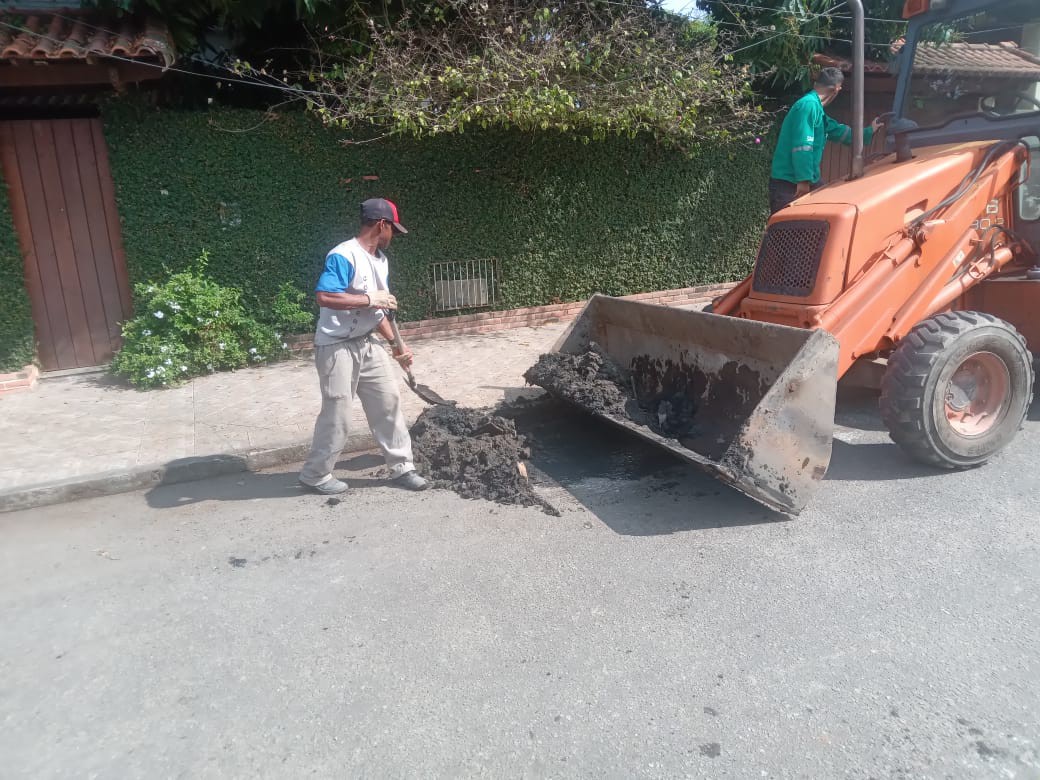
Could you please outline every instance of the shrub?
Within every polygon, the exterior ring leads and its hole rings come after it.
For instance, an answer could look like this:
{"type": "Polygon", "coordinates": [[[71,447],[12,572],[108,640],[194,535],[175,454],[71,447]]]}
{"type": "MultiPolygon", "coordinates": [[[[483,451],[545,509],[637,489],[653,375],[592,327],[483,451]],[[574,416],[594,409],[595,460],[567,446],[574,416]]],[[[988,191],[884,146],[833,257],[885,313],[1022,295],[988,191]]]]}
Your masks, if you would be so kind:
{"type": "MultiPolygon", "coordinates": [[[[208,253],[204,252],[189,268],[170,276],[165,283],[135,284],[135,299],[139,313],[123,326],[123,346],[113,359],[111,370],[140,389],[173,385],[195,376],[222,370],[231,370],[285,357],[288,347],[272,325],[260,322],[247,314],[239,290],[219,284],[206,276],[208,253]]],[[[291,293],[285,293],[280,318],[299,321],[298,315],[311,316],[299,309],[298,298],[293,312],[291,293]]]]}
{"type": "Polygon", "coordinates": [[[25,285],[25,273],[22,255],[9,209],[7,187],[0,172],[0,373],[19,370],[33,361],[35,346],[34,326],[29,298],[25,285]]]}
{"type": "Polygon", "coordinates": [[[277,294],[271,304],[270,311],[265,315],[261,313],[261,319],[282,332],[293,333],[302,333],[313,329],[315,320],[314,314],[304,309],[302,305],[307,296],[291,283],[286,282],[280,286],[277,294]]]}

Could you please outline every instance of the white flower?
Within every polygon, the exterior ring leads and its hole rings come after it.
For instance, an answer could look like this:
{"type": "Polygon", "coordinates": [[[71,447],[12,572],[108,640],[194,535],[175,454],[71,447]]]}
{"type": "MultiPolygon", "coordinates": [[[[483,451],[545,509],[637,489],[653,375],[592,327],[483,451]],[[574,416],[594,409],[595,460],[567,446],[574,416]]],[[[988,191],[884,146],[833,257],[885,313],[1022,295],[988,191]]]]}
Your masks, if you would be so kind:
{"type": "Polygon", "coordinates": [[[146,373],[147,378],[153,378],[155,375],[155,371],[149,369],[146,373]]]}
{"type": "Polygon", "coordinates": [[[164,317],[164,312],[160,311],[158,311],[154,312],[154,316],[159,319],[163,319],[164,317]]]}
{"type": "Polygon", "coordinates": [[[282,336],[282,334],[278,332],[276,332],[274,333],[275,337],[280,339],[282,336]]]}
{"type": "Polygon", "coordinates": [[[213,313],[214,316],[219,316],[220,313],[219,310],[215,310],[213,313]]]}
{"type": "Polygon", "coordinates": [[[175,302],[171,302],[169,305],[172,310],[176,312],[181,310],[181,309],[180,305],[175,302]]]}
{"type": "Polygon", "coordinates": [[[168,358],[164,360],[164,364],[167,365],[172,365],[172,359],[168,358]]]}
{"type": "Polygon", "coordinates": [[[214,369],[212,364],[207,364],[207,370],[211,371],[211,373],[214,369]]]}
{"type": "Polygon", "coordinates": [[[257,354],[257,349],[254,347],[249,349],[249,353],[254,355],[257,354]]]}
{"type": "Polygon", "coordinates": [[[168,349],[167,346],[164,345],[160,346],[159,351],[162,353],[166,353],[168,349]]]}
{"type": "Polygon", "coordinates": [[[150,285],[145,292],[150,293],[154,293],[157,289],[154,285],[150,285]]]}
{"type": "Polygon", "coordinates": [[[188,367],[185,365],[181,365],[181,367],[180,367],[182,372],[186,372],[188,371],[188,367]]]}
{"type": "Polygon", "coordinates": [[[142,331],[142,335],[147,336],[145,337],[150,336],[152,335],[152,331],[149,329],[145,329],[142,331]]]}
{"type": "Polygon", "coordinates": [[[203,318],[201,317],[196,317],[198,323],[199,321],[199,323],[203,322],[203,318]]]}
{"type": "Polygon", "coordinates": [[[220,342],[218,345],[218,346],[220,350],[224,350],[225,348],[225,344],[224,342],[220,342]]]}
{"type": "Polygon", "coordinates": [[[288,344],[286,342],[282,342],[282,345],[281,345],[283,349],[287,349],[288,348],[288,344]]]}
{"type": "Polygon", "coordinates": [[[165,368],[162,366],[158,366],[155,370],[157,374],[161,375],[165,373],[165,368]]]}

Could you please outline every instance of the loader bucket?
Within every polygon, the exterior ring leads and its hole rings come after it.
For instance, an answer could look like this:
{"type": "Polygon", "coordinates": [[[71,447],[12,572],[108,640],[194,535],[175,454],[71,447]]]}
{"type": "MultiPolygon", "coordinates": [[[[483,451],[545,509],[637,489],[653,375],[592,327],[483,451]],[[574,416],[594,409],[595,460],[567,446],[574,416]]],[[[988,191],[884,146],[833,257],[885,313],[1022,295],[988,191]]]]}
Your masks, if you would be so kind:
{"type": "Polygon", "coordinates": [[[672,452],[772,509],[794,515],[804,508],[826,473],[831,455],[837,377],[838,343],[828,332],[789,327],[596,295],[555,345],[555,351],[579,356],[593,344],[629,372],[631,414],[620,416],[589,410],[598,416],[672,452]],[[689,410],[689,424],[678,432],[661,429],[652,420],[666,421],[661,412],[681,407],[689,410]]]}

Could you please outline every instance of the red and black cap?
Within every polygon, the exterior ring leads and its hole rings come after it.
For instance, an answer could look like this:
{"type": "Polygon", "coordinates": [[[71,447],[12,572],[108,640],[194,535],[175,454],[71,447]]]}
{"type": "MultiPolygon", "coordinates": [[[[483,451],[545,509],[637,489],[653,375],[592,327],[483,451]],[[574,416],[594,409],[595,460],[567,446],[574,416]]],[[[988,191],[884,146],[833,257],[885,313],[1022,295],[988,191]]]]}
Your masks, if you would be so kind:
{"type": "Polygon", "coordinates": [[[406,234],[407,230],[400,222],[397,206],[389,200],[378,198],[372,198],[364,201],[361,205],[361,217],[363,221],[371,221],[386,220],[391,223],[394,229],[399,233],[406,234]]]}

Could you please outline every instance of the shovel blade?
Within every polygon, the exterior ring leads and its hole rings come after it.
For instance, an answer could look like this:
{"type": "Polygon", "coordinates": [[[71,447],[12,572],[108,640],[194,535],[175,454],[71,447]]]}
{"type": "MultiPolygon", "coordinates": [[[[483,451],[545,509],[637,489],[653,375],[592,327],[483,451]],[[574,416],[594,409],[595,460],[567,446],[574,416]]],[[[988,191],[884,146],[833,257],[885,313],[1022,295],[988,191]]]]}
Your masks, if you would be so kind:
{"type": "Polygon", "coordinates": [[[453,400],[449,400],[445,399],[426,385],[415,383],[413,378],[409,383],[410,387],[419,397],[431,404],[436,405],[454,406],[458,403],[453,400]]]}

